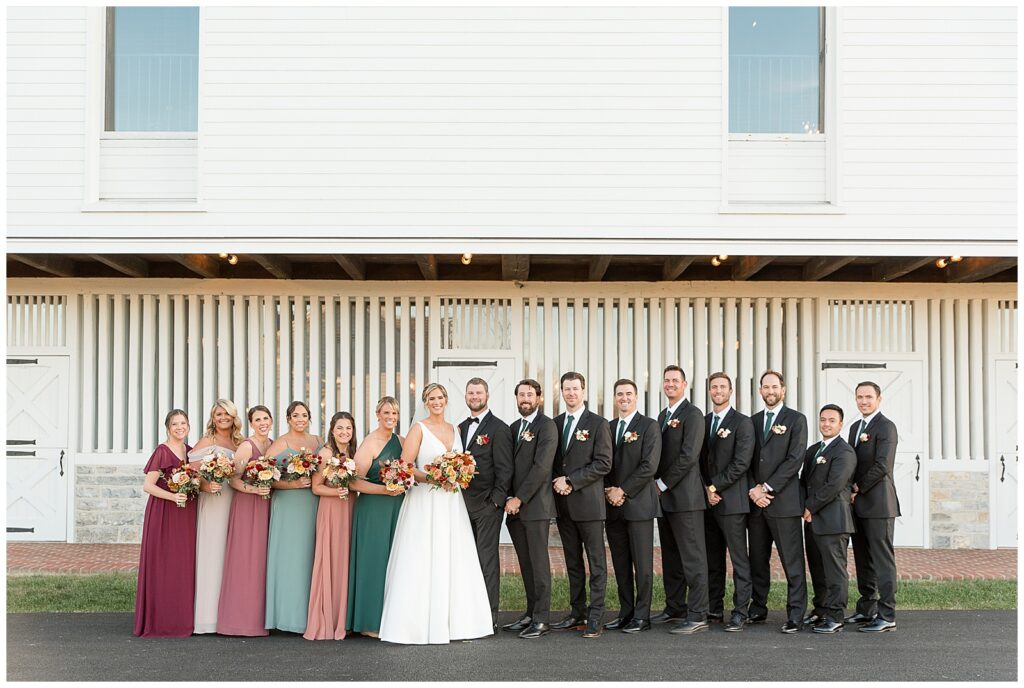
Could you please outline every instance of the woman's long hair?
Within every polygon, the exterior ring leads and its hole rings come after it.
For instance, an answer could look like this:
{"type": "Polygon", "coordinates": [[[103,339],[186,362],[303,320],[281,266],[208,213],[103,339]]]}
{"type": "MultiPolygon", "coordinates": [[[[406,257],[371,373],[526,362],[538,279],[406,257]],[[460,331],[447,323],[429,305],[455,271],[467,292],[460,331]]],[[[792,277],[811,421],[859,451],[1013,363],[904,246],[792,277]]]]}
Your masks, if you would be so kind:
{"type": "Polygon", "coordinates": [[[328,431],[325,443],[329,448],[333,456],[337,456],[343,454],[348,457],[354,457],[356,452],[355,419],[351,413],[343,411],[339,411],[333,415],[328,426],[328,431]],[[348,444],[343,447],[339,448],[336,443],[333,432],[337,422],[343,419],[348,420],[352,424],[353,433],[348,444]]]}
{"type": "Polygon", "coordinates": [[[237,408],[230,400],[224,399],[218,399],[210,410],[208,421],[206,425],[204,436],[214,438],[216,434],[216,426],[214,415],[218,407],[222,408],[232,417],[233,421],[231,435],[233,443],[237,446],[244,442],[245,438],[242,432],[242,427],[237,408]]]}

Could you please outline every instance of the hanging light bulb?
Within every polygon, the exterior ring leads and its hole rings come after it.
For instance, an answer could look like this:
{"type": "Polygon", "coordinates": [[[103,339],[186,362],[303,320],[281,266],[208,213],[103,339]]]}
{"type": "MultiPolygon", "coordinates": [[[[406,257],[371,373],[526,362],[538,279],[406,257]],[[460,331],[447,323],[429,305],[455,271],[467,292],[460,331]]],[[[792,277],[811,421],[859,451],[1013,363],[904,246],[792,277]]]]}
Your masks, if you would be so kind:
{"type": "Polygon", "coordinates": [[[940,258],[935,263],[936,267],[937,267],[941,269],[947,267],[949,261],[945,258],[940,258]]]}
{"type": "Polygon", "coordinates": [[[228,258],[228,263],[231,265],[236,265],[239,261],[237,255],[231,254],[228,258]]]}
{"type": "Polygon", "coordinates": [[[228,256],[228,254],[224,252],[222,252],[218,254],[221,259],[226,259],[228,256]]]}
{"type": "Polygon", "coordinates": [[[720,261],[725,261],[730,257],[726,254],[720,254],[718,257],[720,261]]]}
{"type": "Polygon", "coordinates": [[[950,262],[955,263],[961,262],[963,260],[962,256],[951,256],[949,259],[950,262]]]}
{"type": "Polygon", "coordinates": [[[721,261],[719,257],[717,256],[713,256],[710,261],[713,266],[717,267],[721,265],[721,261]]]}
{"type": "Polygon", "coordinates": [[[464,253],[461,257],[461,263],[468,266],[471,262],[473,257],[471,253],[464,253]]]}

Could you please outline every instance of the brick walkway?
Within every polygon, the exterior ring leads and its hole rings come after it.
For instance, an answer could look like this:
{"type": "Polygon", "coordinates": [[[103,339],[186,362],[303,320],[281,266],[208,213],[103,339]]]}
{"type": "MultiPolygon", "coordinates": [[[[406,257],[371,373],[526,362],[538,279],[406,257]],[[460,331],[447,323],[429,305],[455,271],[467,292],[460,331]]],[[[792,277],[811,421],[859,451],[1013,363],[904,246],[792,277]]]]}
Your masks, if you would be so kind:
{"type": "MultiPolygon", "coordinates": [[[[90,573],[114,571],[132,572],[137,570],[139,545],[130,544],[13,543],[7,545],[7,573],[90,573]]],[[[905,548],[896,550],[897,566],[900,580],[940,580],[1017,579],[1017,549],[981,550],[933,550],[905,548]]],[[[503,574],[519,575],[518,563],[512,545],[501,545],[501,565],[503,574]]],[[[552,570],[555,575],[565,575],[564,557],[560,547],[551,547],[550,552],[552,570]]],[[[779,581],[784,579],[777,555],[772,555],[772,578],[779,581]]],[[[655,548],[655,573],[661,574],[660,548],[655,548]]],[[[852,552],[849,557],[850,573],[855,573],[852,552]]]]}

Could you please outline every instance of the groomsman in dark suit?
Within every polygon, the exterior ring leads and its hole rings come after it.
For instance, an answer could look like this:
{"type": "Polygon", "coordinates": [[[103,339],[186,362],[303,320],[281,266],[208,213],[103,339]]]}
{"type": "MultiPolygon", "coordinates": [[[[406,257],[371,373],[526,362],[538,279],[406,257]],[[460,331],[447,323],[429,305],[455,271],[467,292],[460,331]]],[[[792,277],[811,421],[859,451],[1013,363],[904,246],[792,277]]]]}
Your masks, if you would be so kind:
{"type": "Polygon", "coordinates": [[[605,476],[605,498],[608,504],[605,527],[617,582],[619,605],[618,618],[604,625],[607,630],[620,630],[626,633],[635,633],[651,629],[650,612],[653,581],[653,540],[654,518],[661,514],[654,477],[661,455],[661,434],[656,421],[637,412],[637,386],[631,379],[619,379],[613,386],[618,417],[608,425],[614,439],[612,471],[605,476]]]}
{"type": "Polygon", "coordinates": [[[510,429],[513,443],[513,469],[508,496],[505,503],[506,523],[518,558],[527,599],[527,608],[523,617],[502,628],[519,633],[520,638],[532,639],[547,634],[549,630],[551,575],[548,551],[548,536],[550,520],[555,514],[553,494],[549,486],[557,443],[557,431],[552,420],[538,410],[542,400],[542,388],[536,380],[526,379],[517,383],[515,391],[520,420],[512,424],[510,429]]]}
{"type": "Polygon", "coordinates": [[[811,445],[805,453],[801,482],[805,491],[805,508],[804,513],[807,561],[814,587],[814,612],[805,620],[815,633],[836,633],[842,629],[845,610],[848,599],[848,585],[847,552],[850,534],[854,529],[852,510],[850,505],[853,477],[857,459],[852,447],[840,437],[843,417],[843,410],[835,404],[827,404],[819,411],[819,425],[822,441],[811,445]]]}
{"type": "Polygon", "coordinates": [[[476,473],[468,488],[463,491],[464,502],[470,517],[481,567],[487,588],[492,614],[492,622],[496,620],[499,601],[500,575],[499,542],[504,508],[512,475],[512,439],[508,426],[488,410],[489,392],[487,381],[474,376],[466,385],[465,400],[471,415],[459,425],[463,446],[476,460],[476,473]]]}
{"type": "Polygon", "coordinates": [[[807,600],[802,522],[803,506],[798,474],[802,466],[807,444],[807,424],[804,415],[784,405],[785,383],[781,373],[770,370],[761,374],[759,391],[766,407],[752,417],[755,434],[755,450],[750,472],[752,486],[747,495],[754,504],[748,518],[749,549],[752,577],[752,597],[747,623],[763,623],[767,617],[767,598],[770,585],[770,561],[772,541],[776,545],[787,580],[787,621],[780,630],[784,633],[797,633],[802,626],[807,600]]]}
{"type": "Polygon", "coordinates": [[[663,515],[658,521],[662,555],[666,604],[664,612],[651,619],[656,623],[678,621],[669,631],[675,634],[690,634],[708,630],[708,571],[703,512],[706,508],[705,491],[698,464],[705,433],[703,413],[684,397],[687,386],[684,370],[675,364],[665,367],[663,375],[663,388],[670,405],[659,414],[658,422],[662,432],[662,450],[656,481],[663,515]]]}
{"type": "Polygon", "coordinates": [[[704,513],[709,582],[709,618],[723,618],[726,568],[726,549],[732,562],[734,587],[733,609],[724,630],[734,632],[743,631],[751,596],[751,576],[746,537],[747,529],[747,516],[750,510],[748,475],[755,443],[753,427],[749,417],[732,408],[730,402],[733,390],[730,377],[725,372],[716,372],[709,377],[709,393],[714,410],[705,417],[705,424],[709,429],[702,448],[700,466],[709,507],[704,513]]]}
{"type": "Polygon", "coordinates": [[[604,477],[612,468],[612,443],[607,420],[585,409],[584,401],[585,377],[577,372],[566,372],[559,380],[565,411],[554,419],[560,437],[552,474],[558,528],[563,548],[569,582],[571,611],[567,617],[552,626],[552,630],[568,630],[585,624],[583,638],[593,638],[601,636],[606,582],[606,560],[604,534],[606,507],[604,492],[604,477]],[[586,575],[583,558],[585,547],[590,577],[590,607],[587,606],[586,575]]]}
{"type": "Polygon", "coordinates": [[[880,412],[881,390],[877,383],[867,381],[859,384],[855,391],[857,407],[863,417],[850,428],[849,443],[854,446],[857,457],[857,468],[854,476],[853,499],[855,530],[852,540],[860,598],[857,603],[856,613],[845,620],[851,623],[866,623],[858,630],[873,633],[895,631],[895,598],[897,579],[893,540],[895,518],[901,514],[893,478],[898,433],[895,424],[880,412]]]}

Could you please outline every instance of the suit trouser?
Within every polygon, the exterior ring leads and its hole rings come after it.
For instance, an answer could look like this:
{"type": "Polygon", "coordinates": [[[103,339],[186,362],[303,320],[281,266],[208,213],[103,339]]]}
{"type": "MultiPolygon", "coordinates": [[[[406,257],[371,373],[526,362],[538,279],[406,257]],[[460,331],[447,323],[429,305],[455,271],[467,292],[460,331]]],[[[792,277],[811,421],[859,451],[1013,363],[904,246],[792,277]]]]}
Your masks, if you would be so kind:
{"type": "Polygon", "coordinates": [[[749,610],[750,616],[762,616],[767,614],[767,598],[770,585],[770,567],[771,545],[775,543],[787,580],[787,619],[796,623],[801,623],[806,610],[806,586],[803,531],[801,516],[775,518],[764,515],[764,509],[754,506],[748,517],[749,548],[752,579],[752,596],[749,610]]]}
{"type": "Polygon", "coordinates": [[[812,601],[813,608],[812,613],[821,616],[826,616],[827,585],[825,572],[822,563],[822,554],[817,545],[811,524],[804,522],[805,552],[813,590],[812,601]]]}
{"type": "Polygon", "coordinates": [[[689,621],[705,621],[708,613],[708,569],[705,536],[704,515],[702,511],[665,512],[658,520],[661,541],[666,602],[665,609],[671,613],[684,613],[689,621]]]}
{"type": "Polygon", "coordinates": [[[567,517],[558,516],[557,521],[558,529],[563,548],[569,582],[569,591],[571,611],[574,616],[600,621],[603,615],[607,573],[604,537],[604,520],[584,521],[574,521],[567,517]],[[586,590],[586,569],[582,558],[585,547],[590,576],[590,605],[588,609],[586,590]]]}
{"type": "Polygon", "coordinates": [[[860,597],[856,606],[857,612],[870,617],[877,615],[887,621],[895,621],[895,598],[897,579],[893,539],[895,518],[860,518],[855,515],[854,519],[856,531],[852,538],[857,580],[860,597]]]}
{"type": "Polygon", "coordinates": [[[519,562],[527,600],[525,615],[531,617],[535,623],[549,623],[551,586],[551,575],[548,545],[550,519],[534,520],[523,520],[517,517],[510,517],[506,522],[519,562]]]}
{"type": "Polygon", "coordinates": [[[734,589],[732,614],[739,614],[745,619],[752,592],[751,575],[746,536],[747,526],[747,514],[722,514],[719,509],[712,508],[705,511],[705,532],[708,566],[709,614],[724,617],[724,604],[726,569],[726,549],[732,562],[734,589]]]}
{"type": "Polygon", "coordinates": [[[808,526],[807,531],[807,557],[814,587],[814,606],[816,612],[837,623],[843,622],[848,599],[849,576],[847,565],[847,553],[850,537],[847,533],[815,535],[808,526]]]}
{"type": "Polygon", "coordinates": [[[649,620],[653,583],[653,519],[637,521],[630,521],[623,518],[616,518],[604,522],[618,589],[619,607],[618,618],[627,620],[636,619],[645,621],[649,620]]]}
{"type": "Polygon", "coordinates": [[[485,509],[469,514],[479,559],[491,607],[492,619],[496,617],[499,604],[500,576],[500,565],[499,544],[503,510],[488,505],[485,509]]]}

